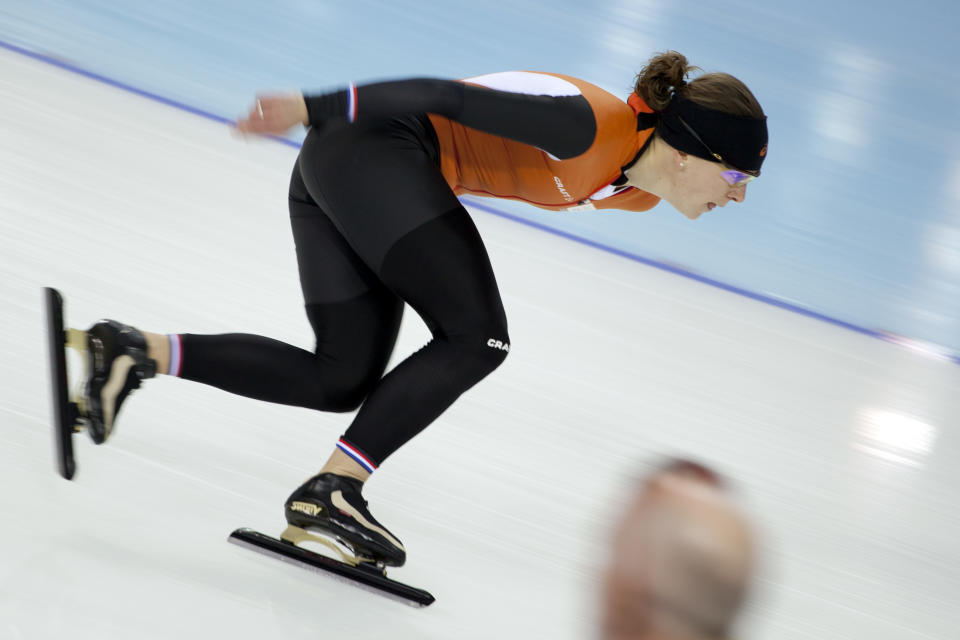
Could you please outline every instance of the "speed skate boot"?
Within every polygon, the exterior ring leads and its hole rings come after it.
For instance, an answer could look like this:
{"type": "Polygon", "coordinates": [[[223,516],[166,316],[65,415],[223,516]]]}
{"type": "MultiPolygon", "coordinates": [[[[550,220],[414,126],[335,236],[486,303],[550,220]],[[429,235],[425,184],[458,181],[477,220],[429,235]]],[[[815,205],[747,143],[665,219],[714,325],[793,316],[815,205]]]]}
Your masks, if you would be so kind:
{"type": "Polygon", "coordinates": [[[289,525],[328,535],[340,540],[353,549],[358,556],[368,556],[373,560],[389,566],[402,566],[405,561],[405,550],[401,542],[372,516],[367,508],[367,502],[361,495],[362,484],[359,480],[330,473],[316,475],[292,493],[285,503],[285,516],[289,525]]]}
{"type": "Polygon", "coordinates": [[[87,420],[87,428],[94,442],[101,445],[111,434],[121,405],[132,390],[140,386],[141,380],[156,376],[156,362],[146,356],[146,342],[142,333],[134,328],[112,320],[101,320],[87,331],[88,361],[88,376],[83,393],[84,408],[87,420]]]}

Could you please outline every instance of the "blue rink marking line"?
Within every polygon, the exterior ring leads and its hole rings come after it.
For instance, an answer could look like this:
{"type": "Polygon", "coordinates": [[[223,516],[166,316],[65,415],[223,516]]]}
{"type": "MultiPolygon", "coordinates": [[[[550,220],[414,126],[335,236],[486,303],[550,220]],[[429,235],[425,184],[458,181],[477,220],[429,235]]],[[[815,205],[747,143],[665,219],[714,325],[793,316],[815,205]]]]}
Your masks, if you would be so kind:
{"type": "MultiPolygon", "coordinates": [[[[953,354],[941,347],[883,331],[864,328],[773,297],[757,293],[707,277],[685,269],[630,253],[598,242],[519,217],[477,201],[473,198],[463,198],[465,204],[488,213],[525,225],[680,276],[754,300],[912,350],[928,357],[960,364],[960,354],[953,354]]],[[[7,50],[174,108],[224,124],[233,125],[235,121],[220,116],[110,78],[48,55],[37,53],[0,40],[0,47],[7,50]]],[[[287,138],[276,136],[265,136],[275,141],[299,149],[302,144],[287,138]]]]}
{"type": "MultiPolygon", "coordinates": [[[[139,88],[87,70],[51,56],[33,52],[0,40],[0,48],[6,49],[10,51],[59,68],[142,97],[224,124],[233,125],[234,121],[217,115],[139,88]]],[[[298,149],[300,144],[292,140],[276,136],[263,136],[298,149]]]]}

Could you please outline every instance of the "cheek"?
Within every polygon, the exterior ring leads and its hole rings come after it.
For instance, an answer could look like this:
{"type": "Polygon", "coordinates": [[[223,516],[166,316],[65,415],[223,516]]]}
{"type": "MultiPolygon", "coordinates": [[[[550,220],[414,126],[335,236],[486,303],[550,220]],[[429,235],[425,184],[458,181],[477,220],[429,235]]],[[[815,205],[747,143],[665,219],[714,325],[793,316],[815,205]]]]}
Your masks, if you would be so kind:
{"type": "Polygon", "coordinates": [[[719,203],[718,194],[723,192],[715,187],[715,177],[708,176],[698,172],[691,172],[678,184],[680,196],[684,201],[690,205],[698,208],[706,203],[711,201],[719,203]]]}
{"type": "Polygon", "coordinates": [[[703,202],[713,202],[719,205],[727,199],[727,195],[730,190],[730,186],[720,177],[714,171],[701,176],[697,184],[691,188],[691,194],[703,202]]]}
{"type": "Polygon", "coordinates": [[[706,185],[709,184],[708,177],[705,173],[704,168],[698,165],[690,165],[687,170],[681,171],[677,174],[678,180],[678,187],[687,192],[692,192],[703,191],[706,185]]]}

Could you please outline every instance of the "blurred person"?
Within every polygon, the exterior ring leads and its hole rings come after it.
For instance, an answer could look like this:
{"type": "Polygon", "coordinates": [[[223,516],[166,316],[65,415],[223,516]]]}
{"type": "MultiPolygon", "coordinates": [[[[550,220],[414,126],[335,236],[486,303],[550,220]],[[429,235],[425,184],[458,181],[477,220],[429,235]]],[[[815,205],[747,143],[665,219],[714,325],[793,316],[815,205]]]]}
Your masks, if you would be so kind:
{"type": "Polygon", "coordinates": [[[483,241],[457,194],[514,198],[548,210],[616,209],[645,212],[664,199],[689,218],[745,198],[747,183],[759,175],[767,144],[766,116],[748,88],[730,74],[708,73],[686,82],[692,68],[681,54],[669,52],[653,57],[638,76],[627,102],[577,78],[540,72],[497,73],[468,80],[413,79],[373,83],[322,94],[263,95],[236,127],[244,134],[283,134],[296,125],[310,127],[291,176],[288,201],[306,313],[317,339],[314,352],[255,335],[166,335],[146,333],[114,321],[102,321],[89,330],[90,365],[85,403],[91,436],[98,445],[111,435],[120,406],[132,389],[157,372],[200,382],[250,398],[331,412],[359,411],[318,474],[296,490],[284,505],[289,525],[333,535],[392,566],[404,564],[406,552],[400,540],[372,516],[360,492],[366,479],[393,453],[431,423],[463,393],[502,364],[510,349],[505,310],[483,241]],[[418,313],[434,336],[431,341],[383,376],[396,341],[405,302],[418,313]]]}
{"type": "Polygon", "coordinates": [[[750,524],[728,493],[718,475],[702,465],[687,460],[674,460],[649,475],[634,491],[614,530],[609,563],[604,575],[602,602],[602,640],[725,640],[749,590],[754,564],[755,543],[750,524]]]}

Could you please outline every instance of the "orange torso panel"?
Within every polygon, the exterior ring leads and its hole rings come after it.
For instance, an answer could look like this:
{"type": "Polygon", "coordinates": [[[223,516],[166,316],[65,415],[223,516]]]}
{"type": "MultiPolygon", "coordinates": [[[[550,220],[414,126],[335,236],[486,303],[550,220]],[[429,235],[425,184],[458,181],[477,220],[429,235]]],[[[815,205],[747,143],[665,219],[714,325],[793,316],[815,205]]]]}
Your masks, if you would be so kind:
{"type": "Polygon", "coordinates": [[[447,118],[431,114],[430,119],[436,131],[439,142],[442,174],[455,193],[521,200],[542,208],[556,210],[607,208],[635,211],[646,211],[660,202],[658,197],[635,188],[614,189],[607,186],[621,175],[621,169],[633,160],[652,133],[652,129],[637,131],[637,118],[632,106],[594,85],[569,76],[529,72],[507,72],[465,80],[466,82],[497,89],[537,94],[555,91],[557,95],[572,95],[577,92],[585,97],[593,110],[597,126],[594,142],[587,151],[573,158],[560,160],[535,147],[464,126],[447,118]]]}

